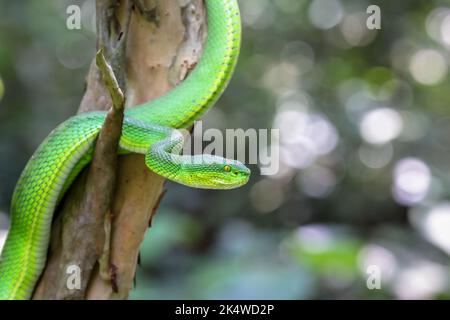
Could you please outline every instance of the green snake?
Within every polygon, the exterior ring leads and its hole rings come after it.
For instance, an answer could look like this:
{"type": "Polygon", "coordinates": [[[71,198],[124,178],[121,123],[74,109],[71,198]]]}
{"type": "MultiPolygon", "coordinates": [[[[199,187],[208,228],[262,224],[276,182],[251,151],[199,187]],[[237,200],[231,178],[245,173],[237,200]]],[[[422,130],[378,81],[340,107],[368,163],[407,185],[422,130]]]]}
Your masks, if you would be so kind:
{"type": "MultiPolygon", "coordinates": [[[[206,0],[208,34],[203,54],[199,63],[185,81],[160,98],[126,110],[119,145],[120,153],[136,153],[145,154],[145,162],[149,169],[164,177],[176,182],[193,187],[212,189],[232,189],[243,185],[249,180],[250,170],[240,162],[211,155],[183,155],[179,154],[183,140],[183,136],[178,129],[189,127],[216,102],[229,82],[239,55],[241,35],[241,26],[239,9],[236,0],[206,0]]],[[[95,142],[107,113],[99,111],[81,114],[70,118],[52,131],[35,152],[27,164],[18,181],[11,201],[11,226],[0,259],[0,299],[29,299],[45,265],[53,214],[64,193],[79,173],[92,159],[95,142]]]]}

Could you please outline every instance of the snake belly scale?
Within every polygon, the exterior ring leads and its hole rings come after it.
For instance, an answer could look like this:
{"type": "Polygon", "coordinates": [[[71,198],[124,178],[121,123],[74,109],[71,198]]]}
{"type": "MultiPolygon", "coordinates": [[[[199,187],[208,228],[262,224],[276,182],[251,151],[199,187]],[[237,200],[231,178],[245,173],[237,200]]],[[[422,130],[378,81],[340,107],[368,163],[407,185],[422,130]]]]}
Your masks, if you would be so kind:
{"type": "MultiPolygon", "coordinates": [[[[119,145],[122,153],[140,153],[146,155],[145,160],[147,166],[156,173],[176,182],[197,188],[220,189],[231,189],[245,184],[249,180],[250,170],[240,162],[210,155],[180,155],[179,151],[183,141],[183,135],[176,129],[187,128],[214,104],[223,92],[231,77],[239,54],[241,34],[241,25],[238,5],[236,0],[206,0],[208,34],[204,51],[199,63],[186,80],[162,97],[135,107],[126,111],[119,145]]],[[[45,265],[53,213],[62,196],[80,171],[91,160],[96,139],[107,113],[99,111],[77,115],[67,120],[52,131],[35,152],[27,164],[17,183],[11,203],[11,226],[0,259],[0,299],[29,299],[45,265]]]]}

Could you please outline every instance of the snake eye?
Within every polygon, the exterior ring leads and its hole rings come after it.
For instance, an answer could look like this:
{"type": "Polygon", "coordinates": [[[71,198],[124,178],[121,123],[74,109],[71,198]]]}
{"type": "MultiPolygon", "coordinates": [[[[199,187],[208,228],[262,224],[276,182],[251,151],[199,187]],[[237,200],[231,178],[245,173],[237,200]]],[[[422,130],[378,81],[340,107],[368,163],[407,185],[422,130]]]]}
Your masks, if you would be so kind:
{"type": "Polygon", "coordinates": [[[230,172],[231,171],[231,167],[229,165],[225,165],[227,166],[224,166],[224,171],[226,172],[230,172]]]}

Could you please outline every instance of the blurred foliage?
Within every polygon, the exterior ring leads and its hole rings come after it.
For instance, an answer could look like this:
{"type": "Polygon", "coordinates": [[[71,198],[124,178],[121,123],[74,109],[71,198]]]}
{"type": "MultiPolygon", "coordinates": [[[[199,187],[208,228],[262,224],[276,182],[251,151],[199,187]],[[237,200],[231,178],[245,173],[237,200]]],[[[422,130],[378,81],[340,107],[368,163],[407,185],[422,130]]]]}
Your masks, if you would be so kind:
{"type": "MultiPolygon", "coordinates": [[[[447,202],[450,196],[450,92],[449,87],[450,7],[445,0],[382,1],[325,0],[241,0],[244,25],[242,53],[234,78],[222,99],[204,118],[203,128],[280,128],[280,171],[275,177],[260,176],[257,166],[252,167],[253,174],[250,183],[240,190],[222,191],[195,190],[172,183],[143,245],[133,298],[157,299],[204,298],[302,299],[327,298],[449,298],[450,206],[447,202]],[[369,4],[378,4],[382,10],[381,30],[367,30],[365,23],[369,4]],[[381,290],[369,290],[366,285],[370,265],[381,269],[381,290]]],[[[85,76],[94,53],[93,1],[1,1],[0,7],[0,95],[0,173],[0,217],[0,229],[6,229],[5,219],[14,185],[27,160],[38,145],[57,124],[76,112],[83,90],[85,76]],[[68,4],[80,4],[83,15],[83,30],[68,30],[65,26],[66,9],[68,4]]]]}

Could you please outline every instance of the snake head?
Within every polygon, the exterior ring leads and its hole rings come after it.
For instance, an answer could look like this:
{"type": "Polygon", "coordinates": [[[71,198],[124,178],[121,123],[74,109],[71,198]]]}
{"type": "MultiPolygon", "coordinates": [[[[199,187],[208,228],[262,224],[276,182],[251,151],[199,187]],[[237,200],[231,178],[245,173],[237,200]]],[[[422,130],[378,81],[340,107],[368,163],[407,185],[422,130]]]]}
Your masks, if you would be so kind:
{"type": "Polygon", "coordinates": [[[233,189],[244,185],[248,182],[251,172],[245,165],[238,161],[211,155],[197,155],[189,158],[191,159],[191,163],[184,163],[178,177],[179,182],[194,187],[208,189],[233,189]]]}

